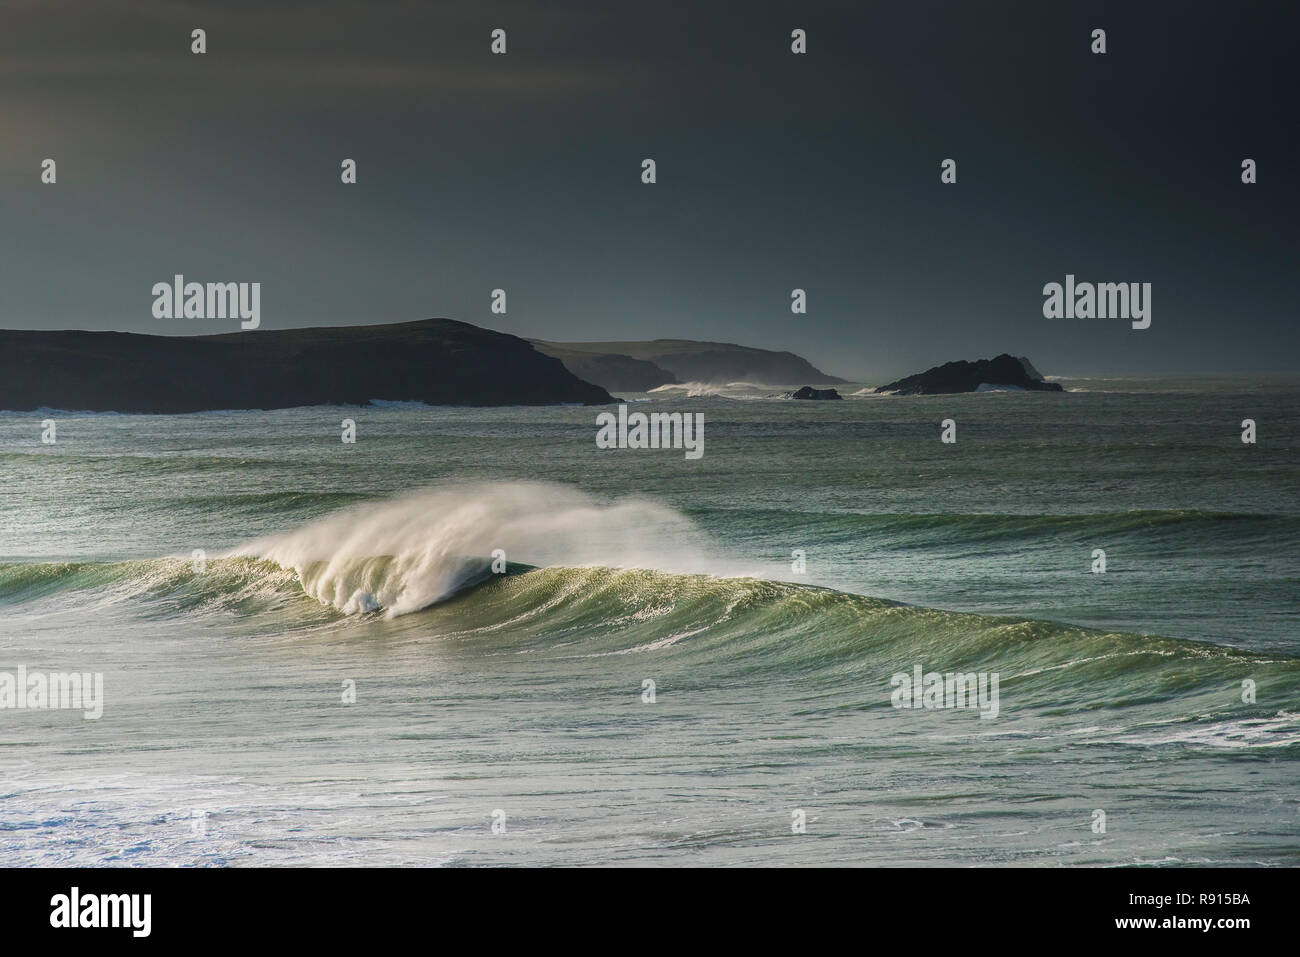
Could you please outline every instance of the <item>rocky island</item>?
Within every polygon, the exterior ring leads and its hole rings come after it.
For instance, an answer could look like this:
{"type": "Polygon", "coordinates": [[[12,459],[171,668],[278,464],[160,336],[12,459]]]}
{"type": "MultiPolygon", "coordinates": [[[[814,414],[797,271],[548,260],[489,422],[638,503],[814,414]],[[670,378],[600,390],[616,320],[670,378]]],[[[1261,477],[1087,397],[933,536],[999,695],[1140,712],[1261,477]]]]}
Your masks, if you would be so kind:
{"type": "Polygon", "coordinates": [[[1001,390],[1062,392],[1063,386],[1045,381],[1027,358],[1003,353],[993,358],[974,361],[953,361],[895,381],[877,388],[875,392],[897,395],[931,395],[1001,390]]]}
{"type": "Polygon", "coordinates": [[[782,397],[800,400],[842,400],[842,396],[834,388],[822,389],[816,389],[809,386],[805,386],[794,392],[787,393],[782,397]]]}

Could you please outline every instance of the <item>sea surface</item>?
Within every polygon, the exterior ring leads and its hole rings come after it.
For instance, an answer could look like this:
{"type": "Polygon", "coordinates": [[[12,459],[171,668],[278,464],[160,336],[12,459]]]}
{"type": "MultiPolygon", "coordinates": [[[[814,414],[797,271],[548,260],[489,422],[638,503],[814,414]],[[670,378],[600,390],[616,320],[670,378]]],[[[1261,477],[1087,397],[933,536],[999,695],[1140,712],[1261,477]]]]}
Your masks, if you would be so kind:
{"type": "Polygon", "coordinates": [[[103,717],[88,721],[79,710],[0,709],[0,865],[1300,865],[1300,379],[1062,379],[1069,392],[878,398],[847,385],[843,402],[795,402],[754,383],[691,386],[627,396],[632,410],[704,413],[704,457],[689,461],[681,450],[596,449],[596,408],[437,408],[403,404],[153,417],[50,411],[0,413],[0,671],[102,673],[103,717]],[[917,668],[999,676],[997,716],[970,708],[895,708],[893,676],[917,668]],[[940,442],[942,419],[955,420],[957,443],[940,442]],[[1257,422],[1257,444],[1240,441],[1245,418],[1257,422]],[[356,444],[341,442],[343,419],[355,420],[356,444]]]}

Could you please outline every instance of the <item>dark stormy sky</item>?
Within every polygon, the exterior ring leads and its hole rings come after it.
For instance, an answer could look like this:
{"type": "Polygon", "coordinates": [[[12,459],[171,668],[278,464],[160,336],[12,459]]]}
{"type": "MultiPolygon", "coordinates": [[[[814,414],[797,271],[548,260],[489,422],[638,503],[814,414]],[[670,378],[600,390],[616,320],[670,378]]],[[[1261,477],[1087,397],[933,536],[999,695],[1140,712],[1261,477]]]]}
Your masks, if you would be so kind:
{"type": "Polygon", "coordinates": [[[153,319],[151,286],[180,272],[193,281],[261,281],[263,328],[389,322],[446,315],[516,334],[554,339],[703,338],[797,351],[827,371],[872,381],[952,359],[1024,352],[1047,374],[1289,370],[1297,357],[1298,194],[1296,4],[1024,2],[668,3],[375,0],[363,2],[11,0],[0,5],[0,327],[109,329],[172,334],[234,331],[235,322],[153,319]],[[1070,273],[1082,280],[1152,282],[1152,328],[1134,332],[1124,321],[1043,319],[1041,287],[1070,273]],[[358,185],[339,183],[342,158],[359,161],[358,185]],[[793,287],[808,290],[809,315],[790,314],[793,287]],[[508,54],[491,56],[489,32],[507,29],[508,54]],[[940,184],[940,161],[958,160],[958,184],[940,184]],[[1259,184],[1241,185],[1240,161],[1257,160],[1259,184]],[[40,184],[40,161],[57,159],[58,184],[40,184]],[[1090,53],[1090,30],[1107,29],[1108,54],[1090,53]],[[490,313],[490,290],[507,289],[508,314],[490,313]],[[809,54],[790,53],[792,28],[807,30],[809,54]],[[207,29],[207,55],[189,53],[193,28],[207,29]],[[642,158],[658,161],[658,184],[640,183],[642,158]]]}

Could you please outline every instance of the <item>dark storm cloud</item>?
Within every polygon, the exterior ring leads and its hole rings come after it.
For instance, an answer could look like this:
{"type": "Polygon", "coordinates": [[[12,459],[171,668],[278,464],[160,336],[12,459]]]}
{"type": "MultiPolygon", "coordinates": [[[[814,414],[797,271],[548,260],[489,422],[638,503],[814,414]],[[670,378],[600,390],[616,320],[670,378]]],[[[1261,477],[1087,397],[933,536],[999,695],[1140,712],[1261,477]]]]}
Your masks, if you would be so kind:
{"type": "Polygon", "coordinates": [[[151,284],[179,272],[198,279],[262,281],[264,326],[383,322],[447,314],[525,336],[601,339],[689,336],[792,349],[837,374],[890,375],[951,358],[1024,351],[1046,371],[1288,368],[1295,353],[1296,135],[1290,5],[956,3],[844,4],[381,3],[86,3],[0,4],[0,109],[7,133],[0,154],[1,325],[185,333],[218,330],[200,321],[158,321],[149,314],[151,284]],[[1153,283],[1152,328],[1043,319],[1041,287],[1072,272],[1089,280],[1153,283]],[[1238,164],[1247,155],[1260,163],[1260,184],[1242,186],[1238,164]],[[359,161],[359,184],[345,188],[337,177],[344,156],[359,161]],[[789,291],[808,289],[809,316],[790,315],[789,291]],[[489,55],[491,28],[509,31],[508,55],[489,55]],[[808,30],[810,54],[789,54],[789,31],[808,30]],[[489,291],[509,291],[509,314],[489,314],[489,291]],[[58,159],[58,185],[39,184],[39,162],[58,159]],[[958,185],[939,184],[939,161],[958,160],[958,185]],[[1110,52],[1092,56],[1089,31],[1106,27],[1110,52]],[[643,156],[660,164],[655,187],[638,182],[643,156]],[[208,30],[208,54],[188,52],[193,28],[208,30]]]}

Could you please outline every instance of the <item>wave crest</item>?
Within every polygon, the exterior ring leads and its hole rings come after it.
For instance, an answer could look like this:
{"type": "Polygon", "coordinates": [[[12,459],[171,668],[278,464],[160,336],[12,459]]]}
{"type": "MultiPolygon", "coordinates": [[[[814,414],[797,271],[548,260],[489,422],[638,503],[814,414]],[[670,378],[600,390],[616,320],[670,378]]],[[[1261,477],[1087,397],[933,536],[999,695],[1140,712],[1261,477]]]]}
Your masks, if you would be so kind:
{"type": "Polygon", "coordinates": [[[229,552],[230,557],[258,558],[295,570],[307,594],[346,613],[384,611],[389,617],[409,613],[439,602],[492,573],[494,561],[501,571],[505,562],[534,565],[592,565],[686,571],[717,567],[705,558],[701,536],[692,522],[668,507],[632,498],[606,505],[583,493],[556,484],[515,482],[423,491],[380,503],[352,508],[316,521],[294,531],[254,541],[229,552]]]}

